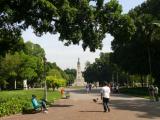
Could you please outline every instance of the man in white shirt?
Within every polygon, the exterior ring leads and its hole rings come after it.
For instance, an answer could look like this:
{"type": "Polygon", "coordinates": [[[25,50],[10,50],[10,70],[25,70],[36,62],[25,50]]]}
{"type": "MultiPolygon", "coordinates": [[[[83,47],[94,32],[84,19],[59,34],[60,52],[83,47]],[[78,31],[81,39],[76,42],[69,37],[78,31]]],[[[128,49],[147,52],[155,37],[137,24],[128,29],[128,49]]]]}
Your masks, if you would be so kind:
{"type": "Polygon", "coordinates": [[[106,111],[110,112],[109,104],[110,92],[110,88],[108,83],[106,81],[104,84],[104,87],[102,87],[101,94],[101,98],[103,101],[104,112],[108,112],[106,111]]]}

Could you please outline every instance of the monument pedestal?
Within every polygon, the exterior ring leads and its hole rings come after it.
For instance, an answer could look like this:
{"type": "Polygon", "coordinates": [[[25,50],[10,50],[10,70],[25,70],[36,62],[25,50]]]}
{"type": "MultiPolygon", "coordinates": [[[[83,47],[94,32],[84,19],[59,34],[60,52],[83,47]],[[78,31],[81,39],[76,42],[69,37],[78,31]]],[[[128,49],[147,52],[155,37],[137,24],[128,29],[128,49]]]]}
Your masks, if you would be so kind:
{"type": "Polygon", "coordinates": [[[71,85],[74,86],[86,86],[86,82],[75,82],[71,85]]]}

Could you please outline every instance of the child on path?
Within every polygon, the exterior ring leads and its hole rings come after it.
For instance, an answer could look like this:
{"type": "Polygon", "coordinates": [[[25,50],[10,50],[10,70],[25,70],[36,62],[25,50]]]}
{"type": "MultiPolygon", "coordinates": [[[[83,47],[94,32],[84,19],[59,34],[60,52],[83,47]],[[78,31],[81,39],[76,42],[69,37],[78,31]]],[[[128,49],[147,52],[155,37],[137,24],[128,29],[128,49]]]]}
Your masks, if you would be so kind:
{"type": "Polygon", "coordinates": [[[89,84],[86,85],[86,91],[88,95],[89,92],[89,84]]]}
{"type": "Polygon", "coordinates": [[[64,88],[61,88],[61,92],[60,90],[61,94],[61,97],[64,97],[64,88]]]}

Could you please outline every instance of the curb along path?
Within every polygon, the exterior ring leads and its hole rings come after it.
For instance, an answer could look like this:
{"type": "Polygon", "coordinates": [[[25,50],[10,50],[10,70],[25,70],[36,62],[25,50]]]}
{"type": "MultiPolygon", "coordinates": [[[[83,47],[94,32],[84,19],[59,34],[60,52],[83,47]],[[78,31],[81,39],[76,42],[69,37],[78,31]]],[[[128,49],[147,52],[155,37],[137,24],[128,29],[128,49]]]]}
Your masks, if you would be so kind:
{"type": "Polygon", "coordinates": [[[53,106],[49,108],[49,112],[47,114],[45,113],[29,114],[21,115],[21,114],[9,116],[9,117],[0,118],[0,120],[152,120],[160,120],[160,103],[158,102],[149,102],[149,101],[142,98],[128,96],[119,94],[115,94],[111,96],[111,112],[104,113],[103,111],[102,102],[100,99],[100,95],[99,93],[100,89],[93,89],[92,93],[86,94],[85,90],[83,89],[67,89],[67,91],[70,91],[71,97],[70,99],[61,99],[55,102],[53,106]],[[96,103],[93,102],[93,98],[99,98],[98,102],[96,103]]]}

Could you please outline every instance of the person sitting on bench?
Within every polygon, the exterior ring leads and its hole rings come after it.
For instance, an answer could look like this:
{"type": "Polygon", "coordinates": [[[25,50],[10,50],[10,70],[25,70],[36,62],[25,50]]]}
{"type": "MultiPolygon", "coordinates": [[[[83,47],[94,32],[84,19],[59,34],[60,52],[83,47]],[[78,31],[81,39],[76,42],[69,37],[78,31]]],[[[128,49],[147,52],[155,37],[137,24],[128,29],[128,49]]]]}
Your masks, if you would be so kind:
{"type": "Polygon", "coordinates": [[[46,103],[47,102],[43,97],[41,100],[41,107],[42,111],[47,112],[48,111],[46,103]]]}
{"type": "Polygon", "coordinates": [[[37,100],[35,95],[32,95],[32,101],[31,99],[33,107],[35,111],[39,111],[39,110],[41,107],[37,100]]]}
{"type": "Polygon", "coordinates": [[[47,101],[45,99],[41,99],[41,102],[39,104],[38,102],[35,95],[32,95],[32,104],[34,108],[35,111],[40,111],[40,110],[45,112],[48,113],[48,111],[46,103],[47,101]]]}

